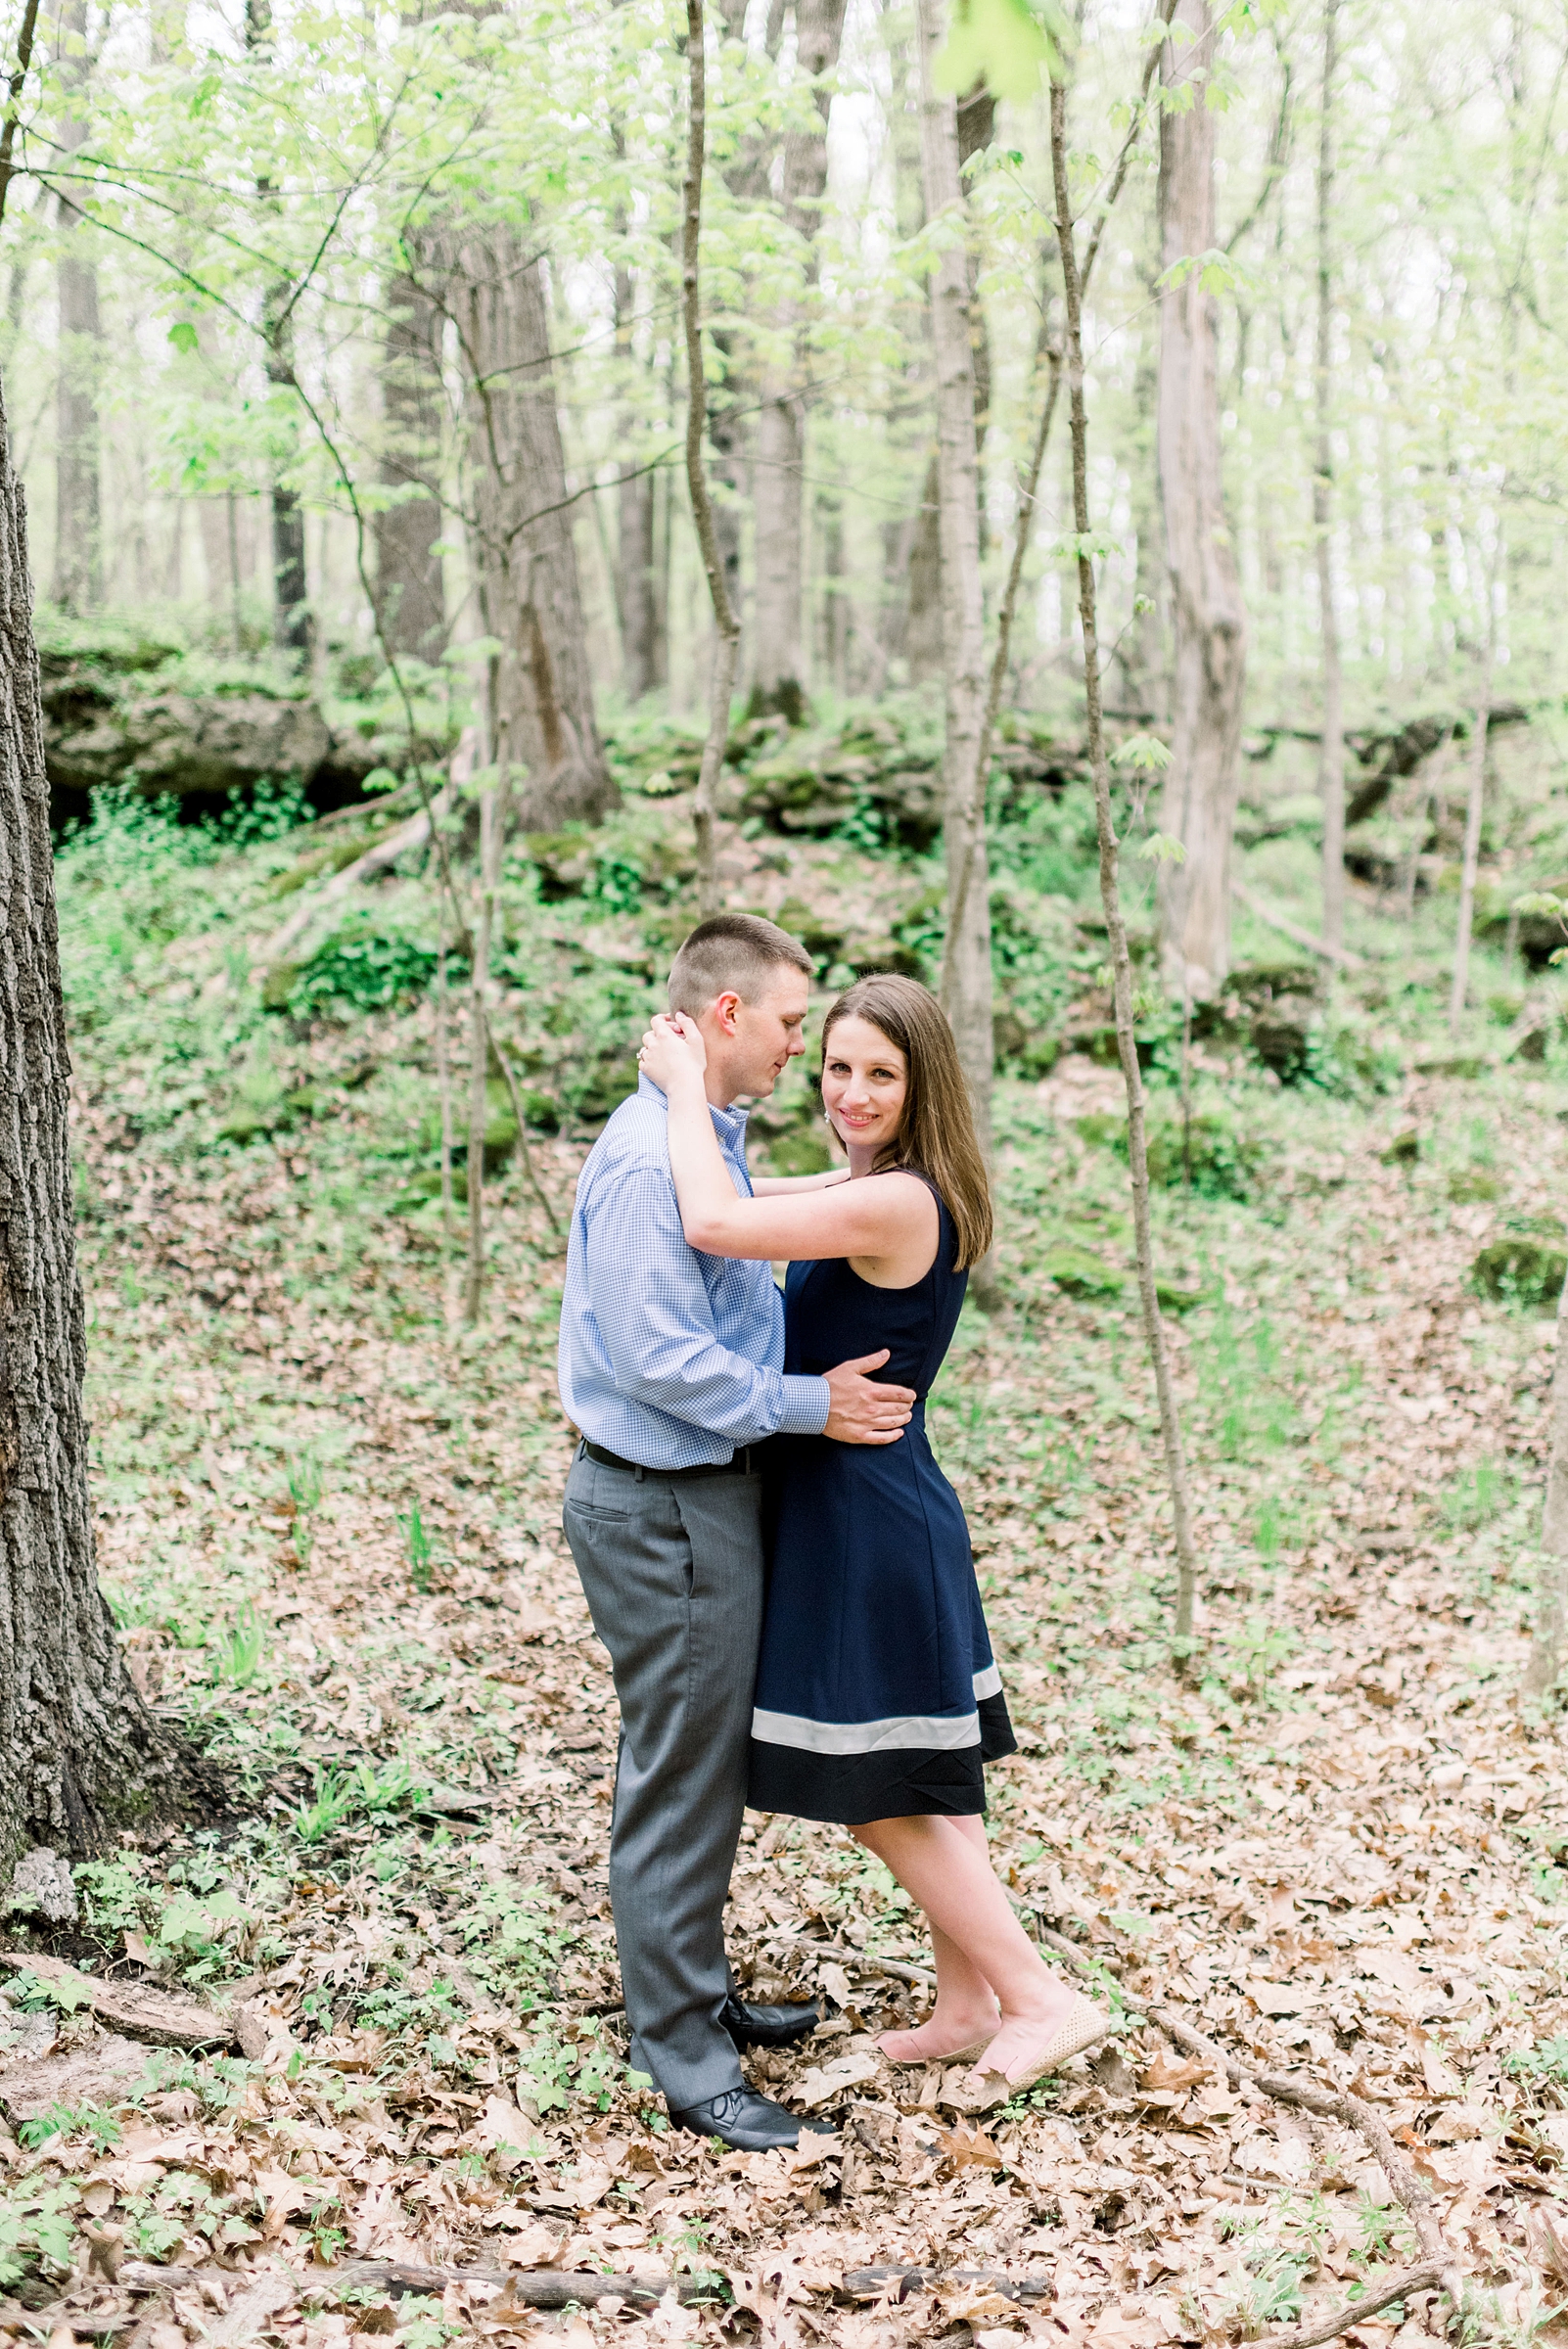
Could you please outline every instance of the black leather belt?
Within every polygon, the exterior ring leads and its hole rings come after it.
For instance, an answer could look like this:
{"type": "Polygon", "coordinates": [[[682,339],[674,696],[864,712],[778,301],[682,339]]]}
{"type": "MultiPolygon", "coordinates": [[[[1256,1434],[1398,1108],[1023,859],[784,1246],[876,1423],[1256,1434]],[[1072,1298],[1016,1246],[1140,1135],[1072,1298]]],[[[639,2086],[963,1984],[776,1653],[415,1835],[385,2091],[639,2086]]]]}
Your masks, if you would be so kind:
{"type": "Polygon", "coordinates": [[[747,1475],[754,1473],[751,1447],[736,1452],[729,1461],[721,1463],[701,1463],[680,1467],[650,1467],[625,1459],[606,1448],[582,1439],[578,1456],[585,1456],[598,1464],[630,1473],[639,1479],[650,1477],[672,1481],[688,1481],[734,1474],[747,1475]]]}

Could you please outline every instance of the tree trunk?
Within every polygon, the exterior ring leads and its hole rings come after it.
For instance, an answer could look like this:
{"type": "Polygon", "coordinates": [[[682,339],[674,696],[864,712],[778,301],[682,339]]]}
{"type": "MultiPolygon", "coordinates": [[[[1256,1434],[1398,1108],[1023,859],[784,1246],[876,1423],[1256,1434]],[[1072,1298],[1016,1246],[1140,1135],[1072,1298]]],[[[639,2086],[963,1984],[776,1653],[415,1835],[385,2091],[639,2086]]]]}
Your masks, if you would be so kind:
{"type": "MultiPolygon", "coordinates": [[[[1218,364],[1218,307],[1194,267],[1162,294],[1158,444],[1174,624],[1173,758],[1164,792],[1161,828],[1184,844],[1185,861],[1161,866],[1162,944],[1167,980],[1176,991],[1208,1000],[1223,982],[1229,963],[1231,844],[1237,793],[1246,642],[1245,617],[1222,489],[1218,364]]],[[[1204,97],[1215,38],[1208,0],[1178,0],[1174,19],[1194,36],[1187,47],[1167,47],[1163,69],[1168,87],[1193,83],[1188,110],[1164,114],[1161,131],[1160,201],[1163,269],[1212,252],[1216,244],[1214,189],[1215,120],[1204,97]]]]}
{"type": "MultiPolygon", "coordinates": [[[[805,372],[804,318],[800,303],[793,303],[774,321],[779,333],[795,336],[793,363],[766,371],[758,420],[754,480],[756,553],[752,713],[779,712],[794,726],[807,716],[804,635],[805,449],[806,408],[801,380],[805,372]]],[[[816,278],[815,241],[827,179],[827,126],[830,98],[819,82],[838,62],[847,0],[796,0],[797,70],[815,82],[816,120],[808,130],[790,130],[784,141],[781,199],[785,223],[806,248],[804,274],[808,285],[816,278]]]]}
{"type": "Polygon", "coordinates": [[[445,643],[445,611],[441,559],[436,551],[443,530],[440,504],[430,488],[438,482],[441,457],[440,391],[438,348],[441,320],[426,289],[410,274],[393,277],[387,296],[390,318],[383,354],[383,478],[399,501],[375,515],[377,575],[383,635],[392,652],[433,663],[438,660],[445,643]]]}
{"type": "Polygon", "coordinates": [[[621,480],[618,491],[618,578],[623,657],[623,686],[627,703],[634,704],[668,680],[658,601],[655,528],[655,474],[644,472],[621,480]]]}
{"type": "Polygon", "coordinates": [[[945,649],[945,623],[941,560],[940,505],[937,457],[932,456],[924,478],[919,510],[900,537],[900,565],[905,578],[905,600],[897,632],[896,648],[903,657],[910,685],[944,674],[945,649]]]}
{"type": "MultiPolygon", "coordinates": [[[[275,644],[302,668],[308,665],[313,650],[314,630],[308,598],[304,515],[297,489],[279,475],[274,477],[270,494],[275,644]]],[[[294,395],[294,350],[291,301],[293,289],[288,278],[275,278],[267,284],[261,302],[267,383],[294,395]]],[[[254,60],[269,51],[273,27],[271,0],[246,0],[246,47],[254,60]]],[[[277,201],[271,181],[263,175],[255,184],[265,207],[277,201]]]]}
{"type": "Polygon", "coordinates": [[[115,1830],[215,1804],[218,1782],[150,1713],[126,1674],[96,1578],[88,1482],[88,1428],[83,1414],[84,1313],[75,1257],[69,1129],[69,1059],[60,971],[37,668],[32,636],[23,492],[11,466],[8,431],[0,409],[0,1293],[6,1305],[0,1328],[0,1861],[36,1842],[78,1851],[103,1842],[115,1830]]]}
{"type": "Polygon", "coordinates": [[[1466,1000],[1474,904],[1484,809],[1485,782],[1492,684],[1496,647],[1496,586],[1490,567],[1486,574],[1487,610],[1484,660],[1469,774],[1454,957],[1449,1011],[1450,1037],[1458,1038],[1466,1000]]]}
{"type": "Polygon", "coordinates": [[[1064,356],[1069,388],[1073,493],[1088,746],[1094,792],[1101,896],[1112,958],[1115,1024],[1128,1108],[1128,1146],[1138,1287],[1157,1396],[1177,1559],[1177,1582],[1173,1647],[1178,1673],[1190,1667],[1194,1626],[1197,1565],[1184,1450],[1155,1275],[1150,1209],[1143,1086],[1136,1049],[1131,966],[1119,891],[1119,844],[1112,817],[1110,768],[1104,741],[1094,566],[1085,542],[1090,532],[1081,279],[1069,186],[1065,89],[1053,79],[1050,96],[1051,155],[1058,247],[1062,262],[1066,326],[1064,356]]]}
{"type": "Polygon", "coordinates": [[[682,325],[687,373],[686,468],[689,499],[715,622],[714,646],[709,694],[709,718],[694,803],[700,916],[705,920],[716,914],[719,902],[715,830],[715,795],[728,732],[740,636],[739,613],[730,593],[704,459],[704,441],[708,408],[702,334],[700,267],[703,189],[707,148],[706,32],[703,0],[687,0],[688,137],[682,218],[682,325]]]}
{"type": "Polygon", "coordinates": [[[947,910],[942,995],[973,1098],[982,1146],[990,1150],[993,1030],[983,732],[986,688],[977,489],[975,379],[956,106],[934,87],[933,65],[945,31],[944,0],[919,0],[923,176],[928,219],[954,213],[958,230],[942,247],[932,277],[931,306],[938,398],[938,496],[945,663],[945,830],[947,910]]]}
{"type": "Polygon", "coordinates": [[[1538,1580],[1536,1624],[1525,1684],[1527,1694],[1541,1699],[1551,1689],[1563,1669],[1565,1644],[1568,1640],[1568,1283],[1565,1279],[1557,1311],[1551,1399],[1550,1434],[1542,1541],[1543,1561],[1538,1580]]]}
{"type": "MultiPolygon", "coordinates": [[[[983,564],[989,547],[989,522],[985,489],[985,448],[992,399],[992,354],[987,318],[979,294],[980,255],[972,245],[965,253],[973,357],[978,539],[983,564]]],[[[961,188],[967,186],[963,171],[972,159],[991,145],[994,135],[995,99],[982,79],[956,105],[961,188]]]]}
{"type": "MultiPolygon", "coordinates": [[[[618,541],[615,583],[621,636],[623,688],[627,704],[634,704],[667,680],[661,636],[656,563],[655,521],[655,472],[634,466],[623,467],[617,491],[618,541]]],[[[634,284],[629,270],[618,265],[615,278],[615,327],[617,355],[623,382],[635,362],[631,338],[634,304],[634,284]]],[[[631,409],[622,408],[622,441],[633,440],[631,409]]]]}
{"type": "Polygon", "coordinates": [[[539,252],[525,253],[509,229],[460,235],[448,262],[447,297],[462,347],[473,491],[475,552],[485,630],[502,642],[493,727],[506,725],[510,754],[529,770],[519,818],[527,830],[603,816],[618,799],[598,733],[550,352],[549,319],[539,252]]]}
{"type": "MultiPolygon", "coordinates": [[[[58,265],[57,490],[54,599],[64,610],[80,614],[102,601],[102,541],[100,496],[100,431],[95,389],[101,360],[98,287],[96,264],[81,252],[81,213],[63,197],[58,207],[61,248],[58,265]]],[[[83,89],[88,75],[86,0],[68,0],[61,17],[58,70],[67,93],[83,89]]],[[[88,140],[88,123],[72,110],[60,123],[59,142],[65,161],[88,140]]]]}
{"type": "Polygon", "coordinates": [[[1330,232],[1333,178],[1332,109],[1338,0],[1324,0],[1322,91],[1318,179],[1317,237],[1317,303],[1315,368],[1316,454],[1313,498],[1319,614],[1322,702],[1319,782],[1323,812],[1321,858],[1322,935],[1325,948],[1343,947],[1345,905],[1345,806],[1342,674],[1332,558],[1332,466],[1330,382],[1332,308],[1331,298],[1330,232]]]}

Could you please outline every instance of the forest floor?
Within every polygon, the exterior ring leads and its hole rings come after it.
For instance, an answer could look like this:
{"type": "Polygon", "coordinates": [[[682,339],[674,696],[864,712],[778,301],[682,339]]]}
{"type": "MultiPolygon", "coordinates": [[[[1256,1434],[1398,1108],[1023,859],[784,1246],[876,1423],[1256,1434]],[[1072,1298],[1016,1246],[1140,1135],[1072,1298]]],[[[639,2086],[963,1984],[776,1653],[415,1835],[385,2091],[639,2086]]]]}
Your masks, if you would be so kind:
{"type": "MultiPolygon", "coordinates": [[[[1116,1101],[1112,1075],[1081,1054],[998,1090],[1005,1308],[966,1312],[930,1421],[966,1510],[1022,1753],[992,1773],[992,1849],[1025,1912],[1075,1943],[1119,2004],[1119,2040],[977,2128],[945,2106],[941,2072],[888,2068],[871,2034],[920,2012],[924,1939],[888,1875],[829,1828],[749,1818],[729,1912],[734,1964],[758,1996],[825,1994],[836,2011],[806,2047],[751,2063],[767,2092],[838,2125],[798,2154],[731,2155],[677,2133],[627,2065],[605,1875],[615,1702],[558,1523],[571,1441],[553,1382],[561,1255],[514,1161],[488,1185],[490,1273],[483,1325],[452,1335],[435,1211],[389,1212],[403,1174],[387,1139],[431,1114],[429,1003],[293,1024],[268,1045],[268,1085],[310,1106],[249,1134],[232,1104],[257,1095],[255,1036],[227,1009],[266,917],[265,882],[157,871],[155,842],[118,898],[135,938],[105,947],[105,866],[62,873],[76,1031],[80,1185],[101,1569],[139,1681],[165,1715],[194,1725],[232,1776],[234,1818],[76,1867],[76,1925],[10,1938],[40,1960],[11,1980],[0,2157],[0,2320],[18,2338],[128,2337],[141,2349],[392,2333],[418,2349],[460,2335],[878,2343],[941,2335],[1133,2349],[1252,2337],[1337,2304],[1410,2252],[1409,2229],[1363,2139],[1294,2112],[1170,2047],[1144,2005],[1174,2010],[1242,2062],[1368,2098],[1427,2186],[1469,2281],[1465,2337],[1523,2348],[1568,2299],[1568,1793],[1561,1715],[1521,1705],[1552,1354],[1550,1317],[1477,1296],[1470,1267],[1499,1231],[1549,1228],[1563,1189],[1568,1086],[1556,1062],[1340,1093],[1214,1069],[1206,1096],[1238,1101],[1256,1165],[1245,1197],[1159,1193],[1161,1266],[1193,1300],[1171,1323],[1200,1519],[1199,1660],[1183,1681],[1169,1660],[1173,1568],[1154,1405],[1130,1286],[1124,1169],[1092,1125],[1116,1101]],[[251,2053],[123,2047],[77,1992],[48,1979],[51,1953],[107,1981],[244,2003],[251,2053]],[[530,2314],[499,2279],[545,2267],[707,2280],[708,2296],[530,2314]],[[484,2277],[397,2290],[365,2261],[484,2277]],[[879,2290],[858,2272],[901,2263],[935,2277],[879,2290]]],[[[1448,2322],[1431,2294],[1358,2325],[1360,2349],[1422,2339],[1448,2322]]],[[[564,1220],[586,1132],[533,1141],[537,1175],[564,1220]]],[[[534,950],[565,951],[571,909],[555,909],[534,950]]]]}

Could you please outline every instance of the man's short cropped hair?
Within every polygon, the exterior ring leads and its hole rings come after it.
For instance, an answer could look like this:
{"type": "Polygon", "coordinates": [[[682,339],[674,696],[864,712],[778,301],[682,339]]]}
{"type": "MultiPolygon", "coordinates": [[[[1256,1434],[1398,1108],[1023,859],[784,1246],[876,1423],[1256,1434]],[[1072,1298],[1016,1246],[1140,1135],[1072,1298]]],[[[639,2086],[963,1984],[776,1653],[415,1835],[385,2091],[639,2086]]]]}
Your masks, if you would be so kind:
{"type": "Polygon", "coordinates": [[[683,942],[669,974],[669,990],[670,1009],[698,1019],[720,994],[732,990],[748,1005],[759,999],[782,965],[813,976],[814,960],[798,941],[769,920],[747,914],[723,914],[701,923],[683,942]]]}

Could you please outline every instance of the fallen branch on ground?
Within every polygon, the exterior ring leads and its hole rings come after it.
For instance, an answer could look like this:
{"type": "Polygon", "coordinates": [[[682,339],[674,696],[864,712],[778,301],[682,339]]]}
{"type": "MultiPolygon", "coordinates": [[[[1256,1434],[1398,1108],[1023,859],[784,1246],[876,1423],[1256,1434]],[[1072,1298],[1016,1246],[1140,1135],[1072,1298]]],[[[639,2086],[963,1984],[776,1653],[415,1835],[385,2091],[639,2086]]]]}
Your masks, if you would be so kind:
{"type": "Polygon", "coordinates": [[[436,799],[432,812],[423,810],[385,835],[307,898],[257,949],[257,961],[264,965],[280,961],[322,910],[430,839],[433,813],[438,822],[446,812],[452,794],[445,790],[436,799]]]}
{"type": "Polygon", "coordinates": [[[863,2301],[883,2296],[895,2282],[900,2286],[897,2296],[899,2302],[922,2290],[960,2284],[974,2290],[988,2290],[1016,2301],[1044,2301],[1054,2297],[1055,2285],[1051,2277],[1038,2274],[1013,2277],[992,2269],[962,2268],[940,2270],[893,2265],[847,2272],[839,2288],[847,2296],[863,2301]]]}
{"type": "Polygon", "coordinates": [[[549,2269],[519,2269],[488,2265],[462,2269],[436,2269],[403,2262],[366,2260],[306,2272],[286,2268],[269,2269],[241,2278],[220,2268],[174,2271],[143,2262],[126,2262],[117,2280],[137,2293],[165,2290],[173,2280],[183,2288],[205,2280],[230,2285],[242,2280],[248,2286],[209,2337],[234,2349],[253,2333],[241,2329],[242,2311],[256,2331],[266,2328],[284,2308],[300,2300],[338,2301],[350,2292],[406,2296],[439,2296],[450,2284],[494,2286],[511,2305],[535,2310],[557,2310],[612,2298],[654,2306],[672,2292],[682,2304],[714,2296],[713,2281],[690,2276],[614,2274],[549,2269]]]}
{"type": "MultiPolygon", "coordinates": [[[[183,2287],[206,2280],[246,2286],[208,2336],[212,2349],[241,2349],[289,2306],[301,2299],[336,2301],[350,2292],[438,2297],[451,2284],[499,2286],[501,2304],[548,2312],[612,2299],[654,2305],[672,2294],[683,2304],[714,2297],[714,2281],[696,2277],[493,2267],[436,2269],[400,2262],[366,2260],[309,2272],[278,2267],[241,2278],[221,2268],[175,2271],[144,2262],[126,2262],[119,2280],[138,2294],[165,2290],[174,2280],[183,2287]]],[[[993,2268],[930,2269],[899,2263],[847,2271],[835,2292],[858,2302],[879,2298],[897,2284],[899,2300],[943,2285],[993,2291],[1019,2303],[1049,2300],[1055,2292],[1049,2275],[1011,2276],[993,2268]]]]}
{"type": "Polygon", "coordinates": [[[1238,880],[1231,881],[1231,893],[1236,901],[1263,923],[1313,954],[1351,970],[1365,967],[1365,957],[1348,948],[1331,946],[1322,940],[1268,905],[1238,880]]]}
{"type": "Polygon", "coordinates": [[[112,1982],[80,1971],[66,1961],[46,1954],[0,1952],[0,1966],[13,1968],[55,1986],[77,2005],[84,2004],[130,2037],[190,2050],[227,2044],[236,2032],[232,2014],[217,2012],[200,2000],[154,1983],[133,1979],[112,1982]]]}
{"type": "Polygon", "coordinates": [[[1290,938],[1292,946],[1303,946],[1326,963],[1343,963],[1345,970],[1364,970],[1367,958],[1361,953],[1353,953],[1349,946],[1326,946],[1323,941],[1284,914],[1274,914],[1274,910],[1252,893],[1243,881],[1231,881],[1230,892],[1234,900],[1271,930],[1279,930],[1279,938],[1290,938]]]}
{"type": "Polygon", "coordinates": [[[937,1979],[933,1971],[900,1961],[897,1961],[831,1942],[825,1942],[807,1934],[788,1929],[769,1933],[762,1938],[768,1941],[783,1941],[843,1960],[850,1968],[858,1965],[915,1986],[935,1991],[937,1979]]]}
{"type": "MultiPolygon", "coordinates": [[[[1248,2085],[1272,2100],[1350,2127],[1369,2144],[1391,2190],[1412,2224],[1423,2263],[1386,2280],[1375,2302],[1370,2293],[1313,2325],[1270,2338],[1269,2349],[1310,2349],[1356,2325],[1373,2309],[1420,2289],[1442,2288],[1457,2311],[1462,2302],[1465,2278],[1439,2223],[1434,2195],[1400,2155],[1385,2123],[1372,2108],[1351,2093],[1324,2090],[1312,2083],[1258,2071],[1188,2024],[1178,2013],[1139,1997],[1135,2007],[1176,2046],[1216,2066],[1233,2088],[1248,2085]]],[[[1083,1974],[1094,1969],[1071,1941],[1045,1926],[1036,1911],[1037,1937],[1083,1974]]],[[[1119,1978],[1119,1969],[1100,1958],[1094,1961],[1119,1978]]]]}

